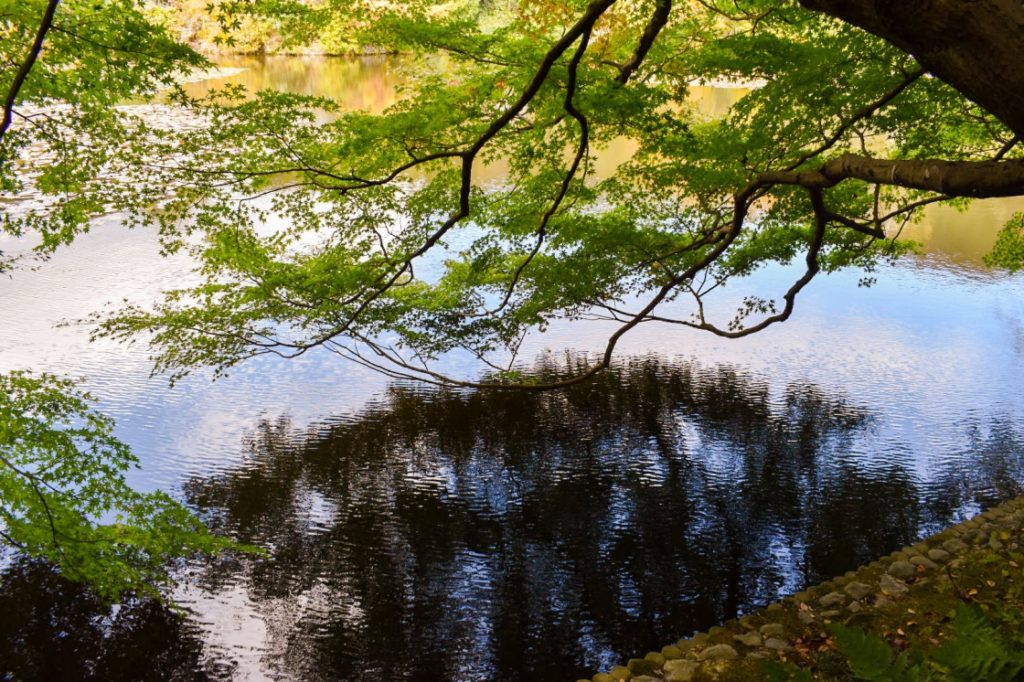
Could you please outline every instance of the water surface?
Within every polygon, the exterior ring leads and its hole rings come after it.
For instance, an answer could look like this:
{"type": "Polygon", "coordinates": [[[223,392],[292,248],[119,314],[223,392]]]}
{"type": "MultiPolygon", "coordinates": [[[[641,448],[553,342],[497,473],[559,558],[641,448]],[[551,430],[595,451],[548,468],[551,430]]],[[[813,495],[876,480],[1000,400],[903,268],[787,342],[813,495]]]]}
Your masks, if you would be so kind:
{"type": "MultiPolygon", "coordinates": [[[[310,354],[289,362],[265,358],[250,362],[221,382],[195,375],[172,389],[149,375],[145,347],[86,343],[87,329],[55,326],[125,297],[145,302],[189,275],[187,260],[159,258],[154,234],[124,231],[114,215],[35,272],[19,271],[0,285],[0,369],[23,367],[81,375],[144,464],[129,480],[141,489],[166,488],[196,508],[219,530],[270,549],[269,560],[231,558],[184,566],[176,597],[188,612],[183,620],[151,604],[128,604],[111,612],[45,567],[21,560],[6,566],[0,584],[0,674],[19,679],[572,680],[847,570],[1020,491],[1024,475],[1024,278],[986,270],[979,264],[1001,222],[1024,203],[981,202],[965,214],[936,210],[912,229],[924,252],[880,273],[877,286],[859,289],[856,271],[821,277],[807,288],[791,321],[748,339],[732,341],[648,324],[625,338],[615,369],[568,391],[540,394],[449,392],[393,383],[328,354],[310,354]]],[[[335,96],[355,108],[378,110],[393,101],[401,73],[388,60],[279,59],[234,61],[236,82],[335,96]]],[[[603,347],[607,324],[560,324],[531,340],[526,352],[541,372],[556,372],[568,347],[583,357],[603,347]]],[[[736,285],[737,291],[784,292],[795,272],[771,267],[736,285]]],[[[707,90],[708,111],[728,104],[738,93],[707,90]]],[[[450,367],[463,373],[476,370],[455,357],[450,367]]]]}

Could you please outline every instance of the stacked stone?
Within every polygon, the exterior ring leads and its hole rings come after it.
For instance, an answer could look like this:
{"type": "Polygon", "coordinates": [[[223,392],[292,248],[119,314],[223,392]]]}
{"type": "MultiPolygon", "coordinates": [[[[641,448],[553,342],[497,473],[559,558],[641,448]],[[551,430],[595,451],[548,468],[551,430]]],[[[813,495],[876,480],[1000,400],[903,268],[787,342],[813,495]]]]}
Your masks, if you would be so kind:
{"type": "MultiPolygon", "coordinates": [[[[658,652],[653,652],[579,682],[699,682],[703,680],[748,680],[757,675],[763,660],[784,657],[794,651],[793,640],[808,630],[815,631],[832,622],[847,622],[854,616],[866,614],[907,598],[911,591],[925,588],[937,577],[945,577],[944,565],[954,570],[962,566],[964,559],[959,556],[968,550],[986,545],[995,552],[1003,548],[1004,542],[996,536],[1001,532],[1024,529],[1024,497],[1014,499],[927,539],[835,579],[807,589],[753,613],[664,647],[658,652]]],[[[1008,549],[1018,549],[1014,542],[1008,549]]]]}

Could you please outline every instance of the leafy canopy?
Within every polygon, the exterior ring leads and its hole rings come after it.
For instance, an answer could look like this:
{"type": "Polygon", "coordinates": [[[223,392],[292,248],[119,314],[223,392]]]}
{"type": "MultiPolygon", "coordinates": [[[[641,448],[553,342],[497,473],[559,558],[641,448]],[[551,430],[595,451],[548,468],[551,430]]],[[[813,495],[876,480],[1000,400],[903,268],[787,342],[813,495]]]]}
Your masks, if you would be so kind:
{"type": "MultiPolygon", "coordinates": [[[[1011,192],[960,173],[984,164],[1020,166],[1018,139],[1003,123],[884,40],[790,0],[591,0],[523,0],[494,7],[471,3],[251,0],[213,5],[229,30],[235,17],[258,18],[299,43],[330,27],[342,27],[352,42],[403,53],[412,78],[400,101],[381,115],[347,111],[331,99],[229,88],[197,100],[178,92],[168,102],[179,122],[161,125],[151,111],[105,108],[102,126],[83,131],[80,116],[59,123],[72,152],[37,134],[33,139],[48,149],[35,183],[54,200],[9,222],[15,230],[31,224],[55,243],[100,208],[123,210],[131,223],[159,226],[168,249],[190,249],[203,281],[150,306],[132,307],[103,318],[98,333],[123,338],[145,337],[154,345],[156,367],[176,377],[205,365],[222,372],[249,358],[269,352],[291,357],[319,347],[396,376],[467,385],[519,384],[515,356],[525,336],[561,318],[617,322],[603,357],[571,382],[606,367],[619,338],[640,323],[658,320],[730,337],[747,335],[790,317],[798,294],[817,274],[851,266],[868,270],[907,251],[899,230],[927,204],[1011,192]],[[716,319],[707,311],[726,283],[772,263],[792,264],[799,271],[786,291],[741,294],[732,318],[716,319]],[[693,104],[693,84],[723,82],[754,86],[723,116],[711,119],[693,104]],[[496,370],[487,381],[440,375],[431,362],[451,351],[469,352],[496,370]],[[594,164],[603,147],[622,138],[632,141],[637,151],[612,172],[598,176],[594,164]],[[482,164],[505,164],[505,180],[484,185],[478,178],[482,164]]],[[[992,262],[1018,266],[1019,219],[1009,225],[992,262]]]]}

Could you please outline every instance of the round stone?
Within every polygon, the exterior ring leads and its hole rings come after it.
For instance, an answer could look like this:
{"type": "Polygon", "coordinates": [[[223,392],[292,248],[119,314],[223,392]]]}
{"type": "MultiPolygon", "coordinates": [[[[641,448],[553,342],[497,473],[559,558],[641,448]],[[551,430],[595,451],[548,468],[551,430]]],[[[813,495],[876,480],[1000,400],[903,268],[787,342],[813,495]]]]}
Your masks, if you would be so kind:
{"type": "Polygon", "coordinates": [[[840,592],[830,592],[818,600],[819,604],[826,609],[843,605],[846,601],[846,596],[840,592]]]}
{"type": "Polygon", "coordinates": [[[898,580],[891,575],[882,575],[880,582],[880,588],[883,594],[890,596],[899,596],[908,592],[909,588],[902,581],[898,580]]]}
{"type": "Polygon", "coordinates": [[[644,658],[648,661],[654,664],[657,668],[661,668],[664,664],[667,658],[662,654],[658,652],[649,652],[644,658]]]}
{"type": "Polygon", "coordinates": [[[753,631],[743,634],[734,636],[734,640],[735,640],[748,647],[758,647],[762,645],[762,637],[757,631],[753,631]]]}
{"type": "Polygon", "coordinates": [[[646,658],[643,659],[636,658],[628,660],[627,667],[634,676],[639,675],[646,675],[654,673],[660,666],[653,661],[646,658]]]}
{"type": "Polygon", "coordinates": [[[789,651],[794,648],[787,642],[778,638],[770,638],[765,641],[765,648],[777,651],[789,651]]]}
{"type": "Polygon", "coordinates": [[[854,581],[847,584],[844,590],[850,597],[856,600],[862,600],[874,592],[874,588],[863,582],[854,581]]]}
{"type": "Polygon", "coordinates": [[[727,644],[716,644],[705,649],[698,654],[697,661],[722,660],[734,660],[738,658],[738,654],[735,648],[727,644]]]}
{"type": "Polygon", "coordinates": [[[664,679],[668,682],[691,682],[696,673],[698,667],[696,662],[687,660],[673,660],[666,663],[664,670],[664,679]]]}
{"type": "Polygon", "coordinates": [[[661,653],[666,660],[679,659],[683,657],[683,652],[681,648],[675,645],[668,645],[662,648],[661,653]]]}
{"type": "Polygon", "coordinates": [[[902,560],[897,560],[892,563],[887,570],[888,574],[897,578],[905,579],[912,577],[916,574],[916,569],[912,563],[902,560]]]}
{"type": "Polygon", "coordinates": [[[922,566],[929,570],[933,570],[938,568],[937,564],[930,559],[923,556],[918,555],[910,558],[910,563],[916,566],[922,566]]]}
{"type": "Polygon", "coordinates": [[[631,671],[627,668],[623,666],[617,666],[608,671],[613,680],[620,681],[625,681],[627,682],[631,679],[632,675],[631,671]]]}
{"type": "Polygon", "coordinates": [[[968,547],[961,539],[953,538],[944,542],[942,546],[944,550],[951,554],[954,554],[962,551],[968,547]]]}

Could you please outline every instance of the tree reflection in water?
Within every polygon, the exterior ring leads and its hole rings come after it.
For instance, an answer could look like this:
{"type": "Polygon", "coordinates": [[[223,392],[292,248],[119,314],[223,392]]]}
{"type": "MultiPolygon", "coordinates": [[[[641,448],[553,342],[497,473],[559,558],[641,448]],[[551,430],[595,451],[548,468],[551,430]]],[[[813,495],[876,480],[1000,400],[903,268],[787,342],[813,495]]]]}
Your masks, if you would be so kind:
{"type": "MultiPolygon", "coordinates": [[[[895,465],[866,467],[845,457],[851,442],[870,422],[867,412],[805,385],[790,385],[781,396],[728,368],[705,369],[646,358],[605,373],[589,383],[556,393],[446,392],[399,386],[356,418],[296,433],[286,420],[262,423],[247,444],[247,463],[233,471],[187,485],[192,503],[216,512],[224,530],[273,549],[273,559],[242,567],[251,599],[273,612],[271,632],[280,668],[304,679],[360,678],[403,679],[569,679],[743,612],[807,583],[829,577],[912,540],[923,522],[918,493],[908,473],[895,465]]],[[[239,580],[234,571],[210,571],[209,584],[239,580]]]]}
{"type": "MultiPolygon", "coordinates": [[[[266,629],[262,665],[286,678],[309,680],[569,680],[659,646],[864,563],[956,518],[967,505],[993,503],[1019,492],[1024,444],[1012,419],[964,424],[971,450],[951,454],[921,477],[912,458],[863,451],[876,422],[868,411],[802,383],[781,390],[732,370],[644,358],[628,363],[569,390],[549,393],[451,392],[396,385],[379,401],[352,418],[298,430],[285,419],[261,422],[245,442],[243,462],[231,470],[188,481],[185,494],[220,529],[270,549],[270,559],[225,558],[199,570],[201,585],[214,596],[243,594],[266,629]]],[[[1,577],[0,610],[26,616],[2,619],[0,661],[20,660],[23,679],[79,679],[74,670],[95,670],[95,679],[133,679],[124,672],[144,660],[159,680],[231,676],[231,663],[214,643],[203,647],[191,621],[184,624],[156,605],[133,605],[111,620],[105,608],[36,564],[15,564],[1,577]]],[[[199,616],[206,630],[235,626],[231,608],[199,616]]]]}
{"type": "Polygon", "coordinates": [[[207,678],[202,663],[203,646],[196,630],[169,609],[153,601],[129,603],[111,610],[80,585],[61,578],[50,567],[38,562],[15,558],[0,575],[0,680],[37,680],[50,682],[80,680],[112,681],[117,680],[195,680],[207,678]]]}

